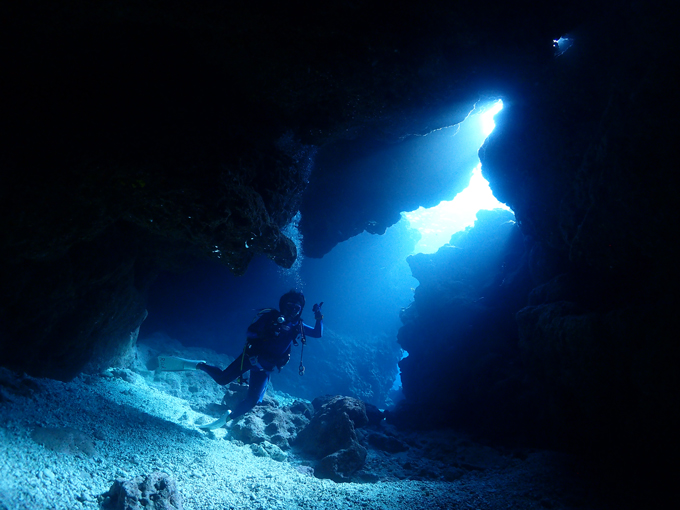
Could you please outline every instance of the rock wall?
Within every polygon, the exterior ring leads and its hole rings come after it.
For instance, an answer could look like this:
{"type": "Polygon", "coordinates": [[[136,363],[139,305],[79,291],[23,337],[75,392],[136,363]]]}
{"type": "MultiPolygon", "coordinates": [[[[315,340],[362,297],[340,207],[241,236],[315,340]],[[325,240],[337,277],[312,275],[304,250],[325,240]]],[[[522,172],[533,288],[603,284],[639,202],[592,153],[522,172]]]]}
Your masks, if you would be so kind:
{"type": "Polygon", "coordinates": [[[676,326],[668,323],[678,278],[673,228],[663,219],[672,216],[679,181],[670,168],[675,167],[678,126],[655,109],[659,104],[677,113],[679,102],[672,92],[671,63],[678,61],[663,41],[671,32],[673,23],[654,9],[636,5],[583,25],[573,33],[575,45],[540,76],[523,99],[507,110],[502,127],[480,154],[493,189],[509,199],[525,232],[567,264],[538,274],[528,304],[517,316],[524,365],[559,405],[549,420],[565,439],[621,456],[621,443],[632,446],[625,456],[640,454],[646,458],[677,454],[673,433],[680,424],[676,415],[667,411],[678,407],[678,383],[670,367],[680,360],[676,326]],[[529,138],[524,135],[529,130],[537,135],[529,138]]]}
{"type": "MultiPolygon", "coordinates": [[[[680,360],[673,306],[678,280],[676,230],[667,219],[673,217],[679,182],[675,173],[678,129],[674,117],[679,107],[670,73],[678,60],[666,43],[676,14],[637,4],[612,10],[579,26],[570,35],[573,47],[525,81],[504,99],[505,109],[496,117],[497,127],[480,152],[484,173],[498,199],[513,207],[525,247],[521,252],[521,284],[500,297],[504,284],[496,288],[494,307],[485,307],[478,277],[495,273],[454,248],[410,262],[423,288],[405,314],[399,342],[412,354],[401,363],[406,397],[401,419],[412,422],[427,414],[432,424],[457,423],[488,435],[529,438],[556,446],[605,453],[607,458],[628,466],[632,459],[672,459],[678,452],[673,430],[678,430],[678,382],[674,368],[680,360]]],[[[489,247],[500,256],[504,249],[498,244],[489,247]]]]}
{"type": "Polygon", "coordinates": [[[518,336],[514,314],[526,304],[526,296],[532,287],[523,237],[510,212],[499,209],[492,211],[480,211],[475,225],[453,236],[450,244],[431,255],[420,254],[409,257],[408,262],[420,284],[416,289],[414,302],[400,314],[403,324],[398,336],[400,345],[409,353],[399,364],[405,398],[397,410],[397,422],[416,428],[435,428],[453,425],[469,427],[480,432],[506,437],[519,431],[533,416],[517,411],[520,406],[517,390],[523,386],[523,371],[519,363],[518,336]],[[497,423],[496,418],[503,416],[503,420],[497,423]]]}

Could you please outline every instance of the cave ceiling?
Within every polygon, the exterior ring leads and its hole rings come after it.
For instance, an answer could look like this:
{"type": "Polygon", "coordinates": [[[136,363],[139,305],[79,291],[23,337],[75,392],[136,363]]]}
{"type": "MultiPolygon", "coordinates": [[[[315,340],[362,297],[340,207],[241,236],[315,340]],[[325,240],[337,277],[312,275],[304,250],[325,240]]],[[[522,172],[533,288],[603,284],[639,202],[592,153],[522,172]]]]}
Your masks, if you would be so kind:
{"type": "MultiPolygon", "coordinates": [[[[11,30],[6,33],[8,120],[5,188],[14,190],[4,201],[20,233],[10,234],[9,250],[29,258],[59,257],[82,238],[95,238],[116,222],[128,222],[145,237],[159,236],[209,257],[218,257],[237,273],[243,272],[253,254],[263,254],[286,267],[296,258],[295,247],[279,232],[299,208],[316,150],[349,143],[349,155],[375,143],[389,144],[461,122],[479,100],[507,93],[518,73],[526,73],[552,57],[551,42],[584,15],[574,6],[532,6],[511,2],[490,10],[473,2],[365,2],[289,2],[264,8],[203,0],[190,5],[149,2],[90,3],[86,2],[31,2],[13,8],[11,30]],[[53,239],[45,245],[47,231],[53,239]]],[[[323,220],[303,225],[311,253],[321,255],[330,248],[316,248],[316,237],[331,246],[349,235],[331,236],[328,231],[359,233],[368,222],[378,222],[382,230],[406,207],[428,202],[428,189],[399,203],[373,197],[385,210],[365,212],[366,218],[349,218],[345,212],[306,204],[306,216],[323,220]]],[[[317,165],[314,174],[323,194],[344,169],[335,165],[317,165]]],[[[362,182],[394,181],[394,177],[367,171],[362,182]]],[[[353,203],[353,186],[342,186],[342,198],[353,203]]]]}
{"type": "MultiPolygon", "coordinates": [[[[564,106],[550,101],[551,81],[543,78],[556,58],[551,41],[591,20],[638,15],[613,2],[507,2],[496,4],[426,0],[419,2],[289,2],[268,5],[202,0],[191,2],[20,2],[8,7],[3,40],[3,128],[0,187],[2,268],[0,306],[0,353],[4,364],[34,374],[69,379],[94,360],[115,357],[144,319],[147,289],[160,269],[181,269],[191,257],[212,257],[242,275],[254,256],[265,256],[287,268],[297,259],[297,246],[281,232],[299,210],[307,254],[320,257],[336,244],[366,229],[377,234],[399,219],[399,212],[445,199],[443,188],[460,189],[466,177],[458,166],[436,187],[420,163],[378,164],[379,154],[399,155],[407,145],[461,122],[478,105],[498,97],[521,106],[540,83],[540,102],[518,109],[527,118],[540,117],[540,106],[559,112],[564,106]]],[[[557,218],[553,181],[537,168],[531,179],[503,181],[523,166],[518,162],[510,173],[490,170],[490,179],[500,197],[518,210],[533,235],[545,238],[550,247],[588,263],[588,251],[566,242],[557,218]],[[547,214],[537,214],[528,197],[537,201],[547,214]]],[[[499,140],[484,152],[491,168],[507,142],[510,156],[530,150],[541,122],[524,124],[516,142],[499,140]]],[[[581,222],[590,197],[579,195],[571,222],[581,222]]],[[[578,242],[598,236],[597,216],[591,216],[590,230],[578,231],[578,242]]],[[[572,137],[569,123],[558,134],[572,137]]],[[[592,146],[576,143],[573,152],[592,146]]],[[[470,158],[460,154],[461,169],[470,158]]],[[[575,91],[560,89],[560,97],[575,91]]]]}

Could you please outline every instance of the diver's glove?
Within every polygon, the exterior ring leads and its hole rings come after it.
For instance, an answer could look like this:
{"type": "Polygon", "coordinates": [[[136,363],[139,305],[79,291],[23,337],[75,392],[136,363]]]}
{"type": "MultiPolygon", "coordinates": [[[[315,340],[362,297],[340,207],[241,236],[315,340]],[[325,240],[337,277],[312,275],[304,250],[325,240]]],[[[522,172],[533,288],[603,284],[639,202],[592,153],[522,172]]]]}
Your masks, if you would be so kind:
{"type": "Polygon", "coordinates": [[[323,319],[323,315],[321,312],[321,306],[323,305],[323,301],[321,303],[313,305],[313,309],[314,315],[316,320],[321,320],[323,319]]]}

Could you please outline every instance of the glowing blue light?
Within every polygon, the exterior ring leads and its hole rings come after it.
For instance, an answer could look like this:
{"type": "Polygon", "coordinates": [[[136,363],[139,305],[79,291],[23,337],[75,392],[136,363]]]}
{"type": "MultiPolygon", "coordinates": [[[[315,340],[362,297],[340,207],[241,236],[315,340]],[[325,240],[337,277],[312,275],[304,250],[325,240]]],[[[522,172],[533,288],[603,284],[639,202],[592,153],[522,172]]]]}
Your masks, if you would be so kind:
{"type": "Polygon", "coordinates": [[[506,205],[498,201],[493,195],[488,182],[481,174],[481,163],[473,171],[469,186],[455,197],[452,201],[444,201],[434,207],[427,209],[421,207],[414,212],[402,213],[409,222],[411,227],[420,231],[422,237],[414,249],[414,253],[434,253],[442,246],[448,243],[454,233],[473,225],[476,219],[476,215],[479,210],[501,208],[510,210],[506,205]]]}
{"type": "Polygon", "coordinates": [[[493,117],[503,108],[503,104],[501,100],[498,100],[495,104],[483,113],[481,115],[481,123],[483,132],[486,137],[492,132],[495,127],[495,123],[493,117]]]}
{"type": "MultiPolygon", "coordinates": [[[[442,246],[448,243],[453,234],[473,225],[476,219],[476,215],[479,210],[500,208],[510,210],[506,205],[498,201],[493,195],[488,182],[482,175],[481,162],[473,170],[469,186],[450,201],[444,201],[434,207],[427,209],[421,207],[415,211],[401,214],[409,222],[411,227],[420,231],[422,237],[414,249],[414,253],[434,253],[442,246]]],[[[493,118],[504,106],[500,100],[481,114],[481,126],[486,137],[492,132],[495,126],[493,118]]]]}

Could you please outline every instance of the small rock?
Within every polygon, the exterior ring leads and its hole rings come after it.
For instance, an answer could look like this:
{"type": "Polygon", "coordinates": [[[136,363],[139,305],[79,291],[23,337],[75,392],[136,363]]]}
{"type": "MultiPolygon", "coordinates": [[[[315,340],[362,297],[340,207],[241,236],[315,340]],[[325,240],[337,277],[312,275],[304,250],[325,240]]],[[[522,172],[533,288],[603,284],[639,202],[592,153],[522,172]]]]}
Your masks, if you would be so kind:
{"type": "Polygon", "coordinates": [[[350,447],[328,455],[319,461],[316,468],[316,476],[320,478],[328,478],[336,482],[346,482],[350,481],[350,476],[364,465],[367,453],[366,449],[357,443],[353,443],[350,447]]]}
{"type": "Polygon", "coordinates": [[[309,466],[299,465],[301,466],[296,466],[296,470],[301,473],[308,476],[314,476],[314,471],[313,467],[309,466]]]}
{"type": "Polygon", "coordinates": [[[287,455],[276,445],[266,441],[263,443],[263,447],[269,456],[274,460],[281,462],[287,460],[287,455]]]}
{"type": "Polygon", "coordinates": [[[181,496],[177,489],[175,479],[165,473],[155,472],[147,476],[139,476],[129,480],[116,480],[110,490],[99,498],[101,502],[100,509],[105,510],[118,510],[123,508],[127,510],[142,510],[151,508],[167,510],[183,510],[181,496]],[[150,502],[154,502],[152,506],[148,506],[150,502]]]}
{"type": "Polygon", "coordinates": [[[261,444],[251,444],[250,446],[251,450],[255,456],[262,457],[267,457],[268,455],[266,451],[261,444]]]}

